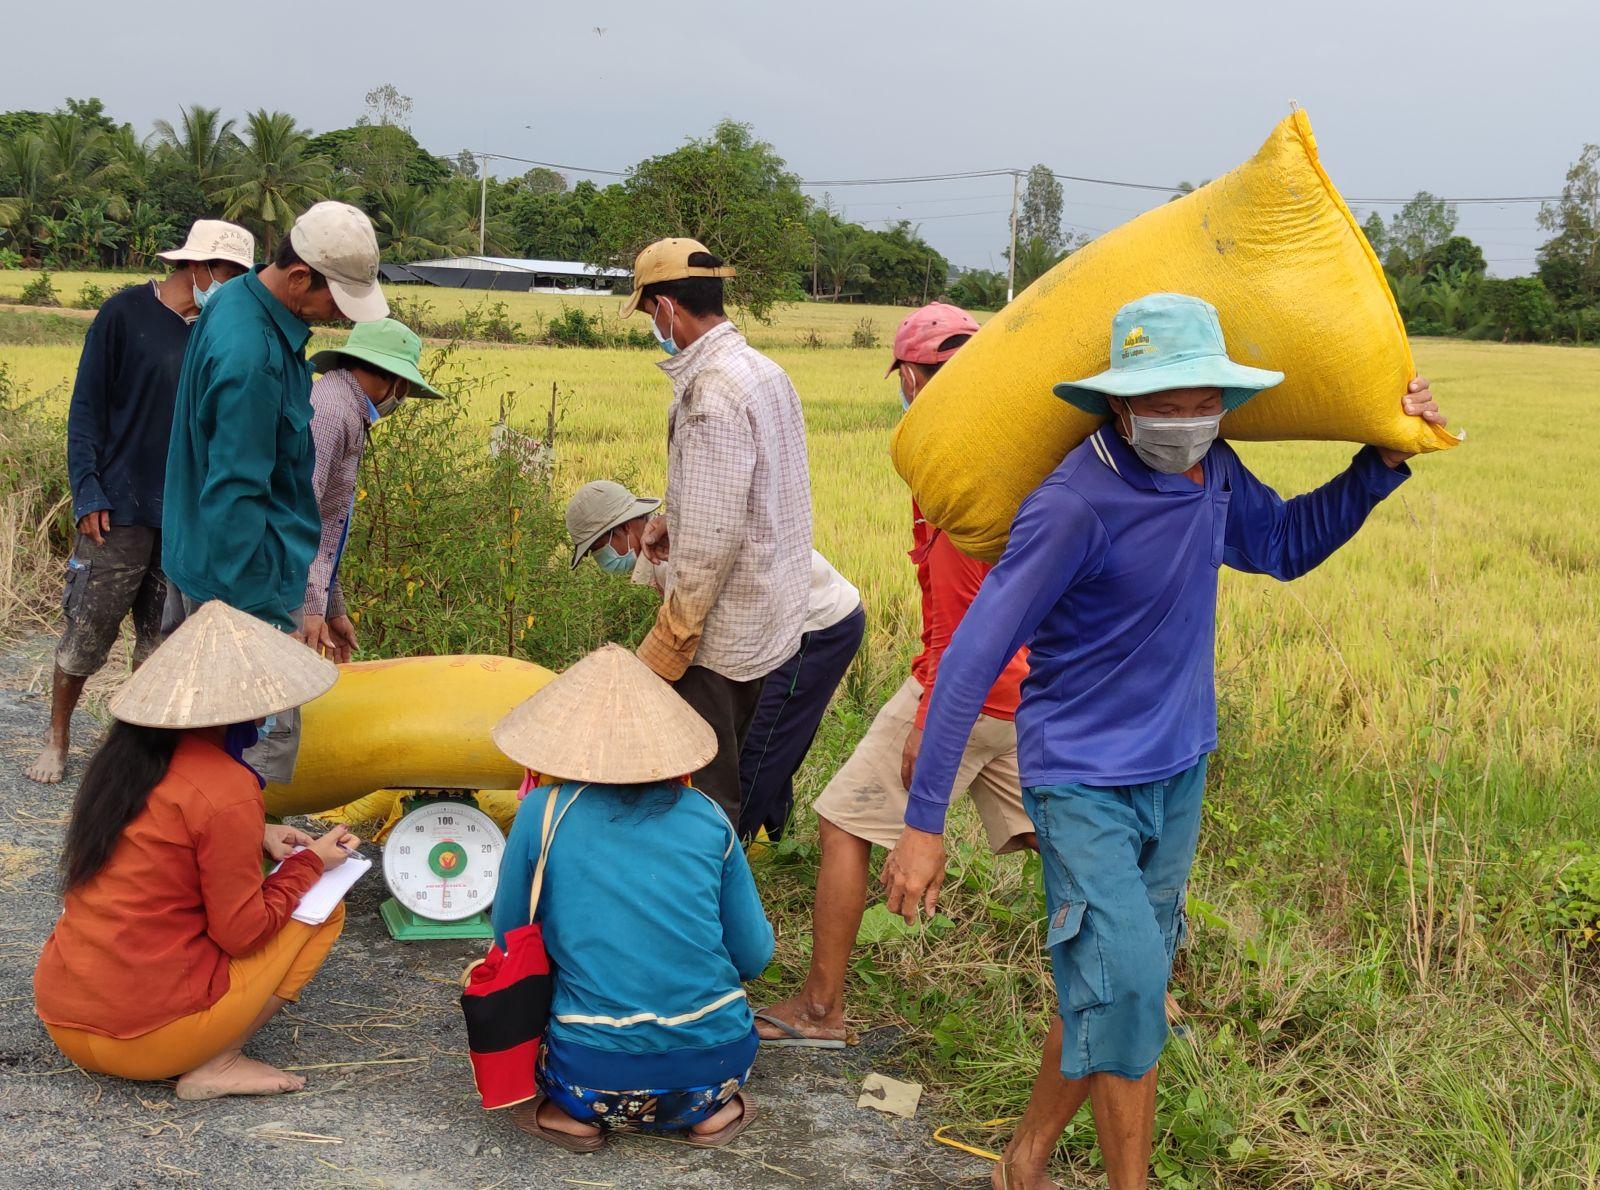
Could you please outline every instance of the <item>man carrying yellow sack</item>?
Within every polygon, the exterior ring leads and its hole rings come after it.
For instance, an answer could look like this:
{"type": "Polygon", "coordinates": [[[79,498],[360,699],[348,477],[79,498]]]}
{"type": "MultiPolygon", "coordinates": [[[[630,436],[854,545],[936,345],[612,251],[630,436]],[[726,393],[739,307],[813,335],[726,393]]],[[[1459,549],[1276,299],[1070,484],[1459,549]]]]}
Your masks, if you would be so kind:
{"type": "MultiPolygon", "coordinates": [[[[1083,410],[1113,418],[1067,456],[1020,506],[1006,551],[984,584],[943,658],[906,812],[907,829],[882,870],[889,908],[912,922],[921,908],[932,914],[944,870],[943,823],[963,745],[994,679],[1020,646],[1030,644],[1030,670],[1016,718],[1023,795],[1044,863],[1050,949],[1059,1005],[1027,1111],[993,1175],[995,1187],[1050,1187],[1046,1165],[1066,1124],[1089,1099],[1112,1190],[1146,1185],[1153,1133],[1157,1063],[1168,1033],[1164,1001],[1174,951],[1184,929],[1185,890],[1197,843],[1207,758],[1217,744],[1214,663],[1216,581],[1221,564],[1289,581],[1313,569],[1353,536],[1373,508],[1410,475],[1403,453],[1364,446],[1345,471],[1314,492],[1285,501],[1250,473],[1230,447],[1216,439],[1222,416],[1284,377],[1230,361],[1214,308],[1196,297],[1155,293],[1123,307],[1113,319],[1110,370],[1054,391],[1083,410]]],[[[1414,379],[1401,399],[1405,413],[1444,425],[1425,380],[1414,379]]]]}

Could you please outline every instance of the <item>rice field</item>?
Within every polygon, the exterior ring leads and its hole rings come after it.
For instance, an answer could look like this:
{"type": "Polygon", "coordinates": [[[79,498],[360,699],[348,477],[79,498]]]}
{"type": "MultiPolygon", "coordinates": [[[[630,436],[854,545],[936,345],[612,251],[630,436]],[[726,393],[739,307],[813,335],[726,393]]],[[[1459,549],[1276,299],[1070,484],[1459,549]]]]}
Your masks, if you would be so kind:
{"type": "MultiPolygon", "coordinates": [[[[1458,746],[1477,761],[1555,772],[1600,755],[1600,649],[1594,642],[1600,526],[1591,513],[1600,491],[1600,441],[1558,428],[1581,425],[1600,380],[1600,353],[1568,348],[1422,340],[1415,351],[1454,424],[1469,430],[1465,446],[1415,462],[1415,478],[1377,512],[1356,540],[1315,573],[1291,585],[1226,571],[1219,620],[1219,669],[1226,689],[1243,701],[1250,730],[1269,734],[1291,712],[1330,755],[1362,765],[1391,763],[1431,713],[1442,683],[1460,688],[1452,713],[1458,746]]],[[[845,335],[854,317],[883,325],[886,344],[899,312],[890,308],[789,307],[752,333],[784,365],[802,396],[810,434],[817,546],[864,591],[879,657],[903,656],[915,634],[916,611],[908,548],[908,494],[888,461],[887,442],[900,413],[895,381],[883,379],[889,347],[820,349],[794,346],[805,334],[845,335]]],[[[560,396],[559,478],[568,489],[596,477],[616,476],[653,492],[664,482],[664,413],[671,393],[651,351],[478,346],[457,351],[451,370],[463,378],[465,398],[487,424],[509,398],[514,420],[540,430],[553,384],[560,396]]],[[[1287,495],[1314,487],[1342,466],[1351,448],[1327,443],[1246,443],[1240,449],[1253,468],[1287,495]]],[[[15,380],[64,402],[77,352],[67,346],[0,346],[15,380]]],[[[454,291],[430,290],[430,300],[460,298],[454,291]]],[[[513,295],[528,304],[546,304],[545,295],[513,295]]],[[[0,273],[0,296],[16,275],[0,273]]]]}

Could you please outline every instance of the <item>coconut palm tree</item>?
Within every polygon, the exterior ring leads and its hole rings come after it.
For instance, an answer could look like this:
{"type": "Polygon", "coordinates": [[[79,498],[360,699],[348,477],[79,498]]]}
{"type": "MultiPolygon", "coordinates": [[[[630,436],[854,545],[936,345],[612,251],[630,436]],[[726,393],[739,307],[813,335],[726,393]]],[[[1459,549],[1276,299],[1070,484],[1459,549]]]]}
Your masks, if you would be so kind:
{"type": "Polygon", "coordinates": [[[52,190],[44,162],[43,144],[37,136],[29,134],[0,143],[0,174],[13,181],[13,193],[0,197],[0,223],[10,230],[13,242],[26,261],[36,263],[49,236],[48,221],[52,212],[52,190]]]}
{"type": "Polygon", "coordinates": [[[308,137],[296,127],[290,113],[259,110],[247,116],[243,147],[218,179],[225,218],[238,221],[255,230],[262,240],[266,260],[272,260],[276,237],[286,233],[300,211],[327,196],[332,173],[326,159],[307,152],[308,137]]]}
{"type": "Polygon", "coordinates": [[[190,108],[180,108],[180,121],[176,127],[164,119],[155,121],[154,128],[161,149],[183,162],[193,181],[206,197],[212,197],[219,185],[219,178],[227,169],[231,158],[240,146],[233,119],[222,120],[219,108],[208,108],[197,105],[190,108]]]}
{"type": "MultiPolygon", "coordinates": [[[[122,167],[113,157],[110,138],[104,130],[73,115],[57,113],[43,117],[37,136],[41,146],[41,159],[50,188],[54,213],[60,213],[69,201],[99,195],[120,180],[122,167]]],[[[113,191],[106,195],[109,213],[116,219],[126,214],[126,203],[113,191]]]]}
{"type": "Polygon", "coordinates": [[[380,207],[376,223],[383,254],[388,259],[406,261],[470,252],[476,249],[476,239],[459,212],[443,194],[428,192],[419,187],[401,186],[380,196],[380,207]]]}

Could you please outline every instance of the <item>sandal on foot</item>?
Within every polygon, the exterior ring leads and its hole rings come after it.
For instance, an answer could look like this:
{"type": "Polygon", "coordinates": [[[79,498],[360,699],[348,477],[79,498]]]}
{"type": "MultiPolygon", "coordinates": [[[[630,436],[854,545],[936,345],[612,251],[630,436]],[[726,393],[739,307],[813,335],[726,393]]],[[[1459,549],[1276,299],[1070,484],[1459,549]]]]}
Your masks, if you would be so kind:
{"type": "Polygon", "coordinates": [[[539,1109],[546,1101],[546,1096],[540,1093],[533,1100],[510,1109],[511,1118],[518,1128],[530,1135],[546,1141],[572,1153],[589,1153],[599,1150],[604,1142],[604,1133],[599,1131],[591,1136],[579,1136],[544,1127],[538,1120],[539,1109]]]}
{"type": "Polygon", "coordinates": [[[784,1047],[830,1049],[842,1049],[847,1047],[848,1041],[844,1039],[820,1038],[807,1036],[797,1026],[776,1017],[768,1011],[758,1011],[753,1014],[756,1021],[766,1023],[783,1032],[787,1036],[780,1038],[760,1038],[760,1045],[767,1047],[784,1047]]]}
{"type": "Polygon", "coordinates": [[[756,1114],[753,1098],[748,1091],[742,1090],[735,1094],[734,1099],[740,1102],[743,1110],[737,1119],[716,1132],[702,1135],[689,1130],[683,1134],[687,1143],[699,1147],[720,1147],[725,1146],[740,1135],[754,1118],[756,1114]]]}

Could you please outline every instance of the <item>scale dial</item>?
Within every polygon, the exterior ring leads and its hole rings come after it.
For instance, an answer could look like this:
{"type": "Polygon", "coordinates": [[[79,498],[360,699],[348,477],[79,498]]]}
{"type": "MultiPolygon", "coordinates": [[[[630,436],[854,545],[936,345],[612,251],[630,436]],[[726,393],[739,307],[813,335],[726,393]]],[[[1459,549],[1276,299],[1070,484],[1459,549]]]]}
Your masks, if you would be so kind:
{"type": "Polygon", "coordinates": [[[476,807],[451,800],[422,805],[408,813],[393,829],[383,849],[384,876],[388,887],[400,905],[421,917],[439,921],[459,921],[488,910],[494,896],[505,840],[493,820],[476,807]]]}

